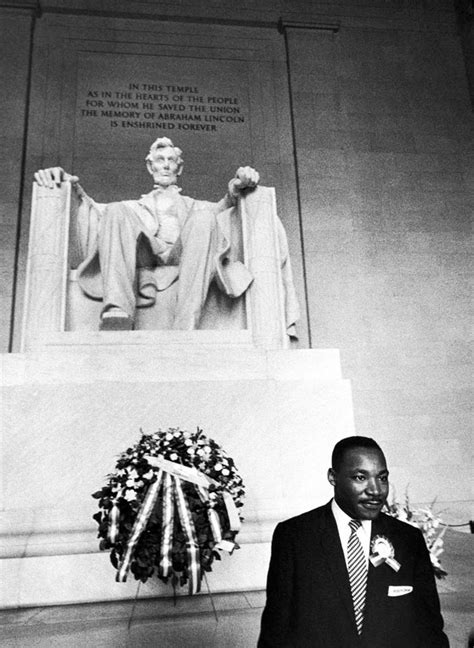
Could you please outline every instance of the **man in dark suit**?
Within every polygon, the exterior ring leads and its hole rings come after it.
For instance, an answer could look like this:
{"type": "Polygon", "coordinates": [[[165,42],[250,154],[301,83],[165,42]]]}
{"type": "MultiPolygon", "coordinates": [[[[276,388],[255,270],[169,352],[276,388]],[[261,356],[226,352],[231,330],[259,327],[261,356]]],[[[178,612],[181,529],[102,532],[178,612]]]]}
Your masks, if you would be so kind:
{"type": "Polygon", "coordinates": [[[279,524],[274,533],[267,587],[267,600],[263,615],[258,648],[449,648],[449,642],[443,631],[443,622],[429,554],[421,532],[413,527],[380,512],[388,496],[388,472],[383,451],[373,439],[355,436],[344,439],[336,444],[332,456],[332,466],[328,472],[328,480],[334,488],[334,498],[327,504],[279,524]]]}

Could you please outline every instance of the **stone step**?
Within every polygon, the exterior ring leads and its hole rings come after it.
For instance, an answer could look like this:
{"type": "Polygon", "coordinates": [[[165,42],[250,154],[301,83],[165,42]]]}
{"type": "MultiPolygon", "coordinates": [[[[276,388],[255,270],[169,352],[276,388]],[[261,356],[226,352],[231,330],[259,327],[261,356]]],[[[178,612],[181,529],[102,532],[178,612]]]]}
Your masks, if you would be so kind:
{"type": "Polygon", "coordinates": [[[122,331],[118,330],[110,331],[71,331],[52,333],[43,337],[43,345],[49,349],[57,347],[63,350],[70,348],[79,348],[93,346],[145,346],[149,347],[156,346],[160,347],[167,346],[183,347],[192,346],[220,346],[253,348],[252,337],[249,331],[245,329],[235,330],[225,329],[213,330],[209,329],[188,331],[182,330],[150,330],[122,331]]]}
{"type": "Polygon", "coordinates": [[[244,336],[239,336],[242,343],[229,346],[217,335],[210,335],[209,331],[199,337],[199,342],[189,343],[188,333],[177,339],[174,333],[172,338],[142,331],[138,337],[144,341],[134,344],[124,344],[113,338],[122,338],[121,332],[97,333],[97,344],[70,344],[51,346],[47,350],[30,352],[26,354],[11,354],[2,356],[2,381],[4,385],[50,384],[114,382],[118,380],[125,383],[146,382],[174,382],[194,380],[307,380],[329,382],[341,380],[339,351],[335,349],[279,351],[268,351],[257,349],[246,343],[244,336]]]}
{"type": "Polygon", "coordinates": [[[35,608],[0,612],[1,647],[17,648],[81,648],[85,646],[108,648],[188,648],[223,648],[248,648],[256,645],[265,595],[263,591],[246,591],[224,594],[205,594],[187,597],[116,602],[35,608]]]}

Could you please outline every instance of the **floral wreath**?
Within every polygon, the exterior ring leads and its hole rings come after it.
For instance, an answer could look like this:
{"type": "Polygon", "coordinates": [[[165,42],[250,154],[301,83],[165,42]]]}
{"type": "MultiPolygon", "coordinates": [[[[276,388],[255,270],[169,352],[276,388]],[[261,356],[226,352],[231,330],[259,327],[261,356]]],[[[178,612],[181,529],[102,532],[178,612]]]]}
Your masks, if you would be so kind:
{"type": "Polygon", "coordinates": [[[243,520],[238,511],[243,505],[245,488],[234,462],[214,440],[205,436],[199,427],[194,434],[175,427],[149,434],[142,433],[140,441],[119,456],[114,473],[108,475],[106,485],[91,496],[99,500],[99,511],[93,517],[99,525],[100,550],[110,550],[110,560],[117,571],[116,580],[124,583],[130,570],[136,579],[145,582],[154,574],[166,584],[170,579],[174,587],[188,583],[190,594],[198,593],[204,573],[211,571],[214,559],[220,560],[220,550],[232,551],[239,546],[234,541],[243,520]]]}

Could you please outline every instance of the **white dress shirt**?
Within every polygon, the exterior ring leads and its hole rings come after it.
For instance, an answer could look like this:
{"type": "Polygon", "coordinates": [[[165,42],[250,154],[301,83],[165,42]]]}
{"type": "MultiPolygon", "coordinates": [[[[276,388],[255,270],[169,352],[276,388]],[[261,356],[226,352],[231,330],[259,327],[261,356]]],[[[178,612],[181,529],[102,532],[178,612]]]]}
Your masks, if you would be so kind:
{"type": "MultiPolygon", "coordinates": [[[[349,517],[339,506],[334,499],[331,502],[331,509],[335,519],[347,568],[348,564],[347,550],[349,538],[351,534],[349,523],[353,518],[349,517]]],[[[357,531],[357,534],[362,546],[367,563],[368,561],[370,549],[371,529],[372,522],[369,520],[360,520],[361,524],[357,531]]]]}

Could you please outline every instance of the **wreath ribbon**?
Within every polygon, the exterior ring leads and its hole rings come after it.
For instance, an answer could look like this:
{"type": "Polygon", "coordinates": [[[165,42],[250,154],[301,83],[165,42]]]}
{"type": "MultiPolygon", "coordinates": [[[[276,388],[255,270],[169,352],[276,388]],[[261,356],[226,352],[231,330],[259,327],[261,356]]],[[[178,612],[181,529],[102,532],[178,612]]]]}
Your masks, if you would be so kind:
{"type": "Polygon", "coordinates": [[[159,573],[162,577],[169,577],[172,569],[172,547],[174,520],[174,504],[172,476],[167,472],[164,476],[162,499],[162,532],[160,552],[159,573]]]}
{"type": "Polygon", "coordinates": [[[155,481],[150,486],[138,513],[123,557],[120,563],[116,578],[116,582],[125,582],[126,580],[134,550],[142,533],[145,529],[157,500],[162,479],[163,471],[159,470],[155,481]]]}
{"type": "Polygon", "coordinates": [[[174,476],[174,484],[177,507],[182,529],[186,537],[186,547],[188,563],[189,583],[189,593],[193,594],[200,591],[201,574],[199,546],[190,509],[182,488],[180,479],[174,476]]]}
{"type": "Polygon", "coordinates": [[[109,512],[108,540],[111,544],[115,544],[117,540],[119,532],[120,511],[116,500],[114,500],[111,508],[109,512]]]}
{"type": "MultiPolygon", "coordinates": [[[[156,480],[150,485],[136,517],[134,525],[116,576],[118,583],[126,581],[135,548],[149,520],[157,501],[160,490],[162,487],[162,533],[160,550],[159,575],[167,578],[172,572],[172,551],[175,503],[182,530],[186,538],[186,549],[189,578],[189,594],[200,592],[201,574],[199,546],[190,508],[182,488],[182,482],[186,481],[194,484],[201,500],[209,503],[209,485],[218,483],[195,468],[188,467],[159,457],[147,456],[145,458],[151,466],[158,469],[156,480]]],[[[234,544],[222,539],[222,530],[217,512],[210,506],[207,512],[216,548],[232,551],[234,544]]],[[[223,495],[231,531],[238,531],[241,525],[236,506],[230,493],[224,490],[223,495]]],[[[109,537],[116,537],[118,522],[116,511],[110,518],[109,537]]]]}
{"type": "MultiPolygon", "coordinates": [[[[182,480],[195,484],[202,501],[206,502],[209,501],[208,489],[210,485],[218,486],[218,482],[193,467],[188,467],[160,457],[148,456],[144,457],[151,466],[160,469],[173,476],[178,477],[182,480]]],[[[223,491],[223,497],[230,526],[230,530],[238,532],[241,527],[241,523],[236,506],[231,494],[227,491],[223,491]]],[[[215,541],[219,542],[221,538],[221,532],[220,525],[216,511],[212,507],[208,509],[209,518],[215,541]]]]}

